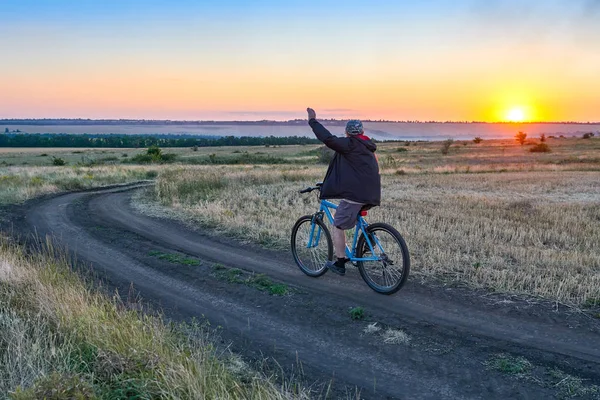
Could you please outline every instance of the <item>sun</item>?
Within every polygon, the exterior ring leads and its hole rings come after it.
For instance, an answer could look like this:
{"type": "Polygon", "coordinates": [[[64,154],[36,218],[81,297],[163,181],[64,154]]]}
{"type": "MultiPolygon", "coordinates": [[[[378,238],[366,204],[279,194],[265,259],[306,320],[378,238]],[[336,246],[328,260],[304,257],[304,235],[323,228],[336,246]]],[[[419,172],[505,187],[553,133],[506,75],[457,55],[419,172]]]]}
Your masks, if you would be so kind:
{"type": "Polygon", "coordinates": [[[506,115],[506,120],[510,122],[523,122],[525,119],[525,112],[523,108],[517,107],[513,107],[515,108],[510,109],[506,115]]]}

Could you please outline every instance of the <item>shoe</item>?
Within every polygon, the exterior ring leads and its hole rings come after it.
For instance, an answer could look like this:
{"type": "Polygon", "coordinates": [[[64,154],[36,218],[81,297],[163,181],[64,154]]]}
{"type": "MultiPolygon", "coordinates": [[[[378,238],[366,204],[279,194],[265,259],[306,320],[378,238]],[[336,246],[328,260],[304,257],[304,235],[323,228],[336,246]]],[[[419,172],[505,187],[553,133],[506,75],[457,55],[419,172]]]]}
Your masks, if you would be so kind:
{"type": "Polygon", "coordinates": [[[326,268],[337,274],[342,276],[345,275],[346,270],[345,265],[346,259],[339,259],[336,261],[327,261],[325,265],[326,268]]]}

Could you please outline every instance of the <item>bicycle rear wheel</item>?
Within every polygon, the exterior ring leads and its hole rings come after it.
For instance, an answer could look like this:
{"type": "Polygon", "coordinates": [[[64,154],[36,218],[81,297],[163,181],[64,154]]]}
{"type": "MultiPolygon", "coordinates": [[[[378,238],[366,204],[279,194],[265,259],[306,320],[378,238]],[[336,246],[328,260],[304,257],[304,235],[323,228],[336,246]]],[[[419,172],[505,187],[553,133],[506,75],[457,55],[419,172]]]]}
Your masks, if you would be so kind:
{"type": "Polygon", "coordinates": [[[317,277],[323,275],[327,270],[325,263],[329,260],[333,260],[333,244],[330,232],[320,219],[314,217],[314,225],[312,215],[307,215],[300,218],[295,224],[292,230],[291,237],[291,248],[294,259],[299,268],[307,275],[313,277],[317,277]]]}
{"type": "Polygon", "coordinates": [[[392,294],[398,291],[404,284],[408,278],[410,267],[410,261],[408,249],[404,240],[395,228],[385,223],[376,223],[368,226],[366,230],[375,254],[373,254],[363,234],[361,235],[357,244],[357,254],[358,258],[366,258],[374,256],[378,257],[379,261],[358,261],[357,266],[362,277],[365,281],[374,291],[384,294],[392,294]]]}

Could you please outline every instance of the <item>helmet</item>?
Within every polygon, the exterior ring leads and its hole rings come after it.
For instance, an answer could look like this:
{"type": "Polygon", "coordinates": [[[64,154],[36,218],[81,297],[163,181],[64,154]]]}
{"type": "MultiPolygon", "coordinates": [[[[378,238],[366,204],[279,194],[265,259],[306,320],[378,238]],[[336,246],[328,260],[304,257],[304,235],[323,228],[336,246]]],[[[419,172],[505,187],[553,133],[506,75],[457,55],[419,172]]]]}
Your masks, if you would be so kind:
{"type": "Polygon", "coordinates": [[[362,122],[359,120],[351,120],[347,122],[345,130],[348,135],[358,135],[363,133],[364,131],[362,122]]]}

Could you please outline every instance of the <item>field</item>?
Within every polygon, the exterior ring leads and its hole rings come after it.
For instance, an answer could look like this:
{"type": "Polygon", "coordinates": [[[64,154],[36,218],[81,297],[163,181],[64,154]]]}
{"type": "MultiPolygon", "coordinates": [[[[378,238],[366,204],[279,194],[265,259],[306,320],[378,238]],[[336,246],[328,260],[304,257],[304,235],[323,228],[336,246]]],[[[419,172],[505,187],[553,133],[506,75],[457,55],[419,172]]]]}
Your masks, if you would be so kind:
{"type": "MultiPolygon", "coordinates": [[[[487,140],[477,144],[468,141],[448,142],[447,154],[442,153],[444,142],[405,142],[380,144],[378,152],[383,184],[383,205],[371,211],[370,220],[387,222],[397,227],[406,238],[412,255],[414,276],[510,293],[534,295],[574,305],[592,305],[600,301],[600,166],[600,139],[546,139],[552,152],[530,153],[534,140],[520,146],[513,140],[487,140]]],[[[143,208],[155,213],[169,213],[187,221],[199,221],[218,230],[271,247],[287,249],[290,228],[297,217],[314,211],[317,206],[314,196],[299,196],[297,190],[322,179],[327,165],[319,161],[321,153],[318,145],[273,147],[232,147],[162,150],[177,155],[171,164],[135,165],[121,162],[145,151],[138,149],[24,149],[2,149],[0,163],[20,165],[0,169],[3,188],[0,198],[4,203],[24,200],[39,194],[158,177],[154,192],[143,200],[143,208]],[[62,167],[47,167],[53,157],[63,158],[67,165],[62,167]]]]}
{"type": "MultiPolygon", "coordinates": [[[[538,154],[529,152],[529,147],[503,141],[478,144],[454,144],[446,157],[440,153],[441,143],[383,144],[379,156],[383,178],[383,205],[370,213],[370,220],[387,222],[397,227],[407,240],[412,255],[414,276],[461,284],[503,292],[533,295],[574,305],[594,305],[600,298],[600,165],[600,140],[550,140],[551,153],[538,154]]],[[[287,249],[290,228],[299,216],[313,212],[318,205],[314,196],[297,194],[298,190],[323,178],[325,165],[303,165],[239,166],[185,166],[167,169],[159,175],[152,198],[164,206],[162,213],[174,210],[181,220],[193,220],[248,240],[283,249],[287,249]]],[[[160,212],[148,203],[145,208],[160,212]]]]}
{"type": "MultiPolygon", "coordinates": [[[[385,221],[397,227],[408,243],[412,260],[411,280],[430,287],[458,288],[512,296],[526,302],[554,301],[582,311],[594,321],[600,309],[600,139],[547,139],[551,153],[530,153],[533,144],[518,145],[514,140],[485,140],[481,142],[399,142],[378,144],[383,186],[383,205],[370,211],[368,221],[385,221]]],[[[137,312],[139,306],[101,296],[68,271],[68,260],[54,254],[28,255],[5,239],[0,248],[1,343],[18,343],[21,347],[0,346],[0,381],[6,391],[22,385],[21,398],[34,398],[62,382],[69,393],[136,394],[179,397],[200,393],[219,398],[283,398],[312,397],[316,394],[248,370],[241,375],[236,368],[240,363],[234,354],[215,352],[213,339],[205,337],[205,330],[197,326],[167,326],[160,319],[137,312]],[[97,320],[103,321],[104,331],[95,329],[97,320]]],[[[318,145],[274,147],[239,147],[162,149],[163,154],[176,154],[174,158],[132,161],[146,149],[0,149],[0,202],[5,205],[18,204],[41,195],[122,183],[153,180],[156,184],[134,193],[131,207],[148,215],[173,218],[191,226],[260,246],[279,254],[288,254],[290,229],[297,217],[314,212],[319,202],[314,195],[300,195],[297,191],[324,178],[327,156],[318,145]],[[54,157],[62,159],[65,165],[52,165],[54,157]]],[[[130,246],[143,262],[186,279],[185,265],[215,277],[209,287],[247,302],[258,301],[258,310],[296,304],[295,312],[282,311],[286,316],[301,315],[311,321],[310,326],[320,326],[322,317],[349,333],[357,328],[340,321],[338,308],[315,309],[310,299],[291,293],[286,285],[272,283],[284,296],[279,300],[247,292],[258,289],[252,282],[272,282],[258,274],[242,278],[242,271],[209,264],[174,245],[147,250],[142,242],[129,246],[127,236],[108,220],[117,209],[105,204],[106,210],[79,226],[72,235],[78,240],[88,234],[110,244],[118,236],[122,253],[130,246]]],[[[457,363],[430,351],[429,330],[400,322],[381,310],[369,317],[362,337],[344,337],[342,347],[354,343],[377,328],[377,323],[391,317],[382,331],[381,341],[364,346],[404,346],[415,351],[414,357],[430,357],[435,362],[457,363]]],[[[489,342],[473,350],[471,374],[487,362],[495,371],[522,358],[491,354],[489,342]]],[[[597,386],[581,387],[583,380],[558,371],[549,390],[563,390],[565,383],[578,382],[578,393],[597,393],[597,386]]],[[[91,204],[78,199],[71,203],[81,217],[91,204]]],[[[104,259],[107,250],[92,242],[104,259]]],[[[50,212],[39,211],[38,220],[50,212]]],[[[445,343],[448,338],[441,337],[434,340],[445,343]]],[[[100,198],[93,206],[103,207],[100,198]]]]}

